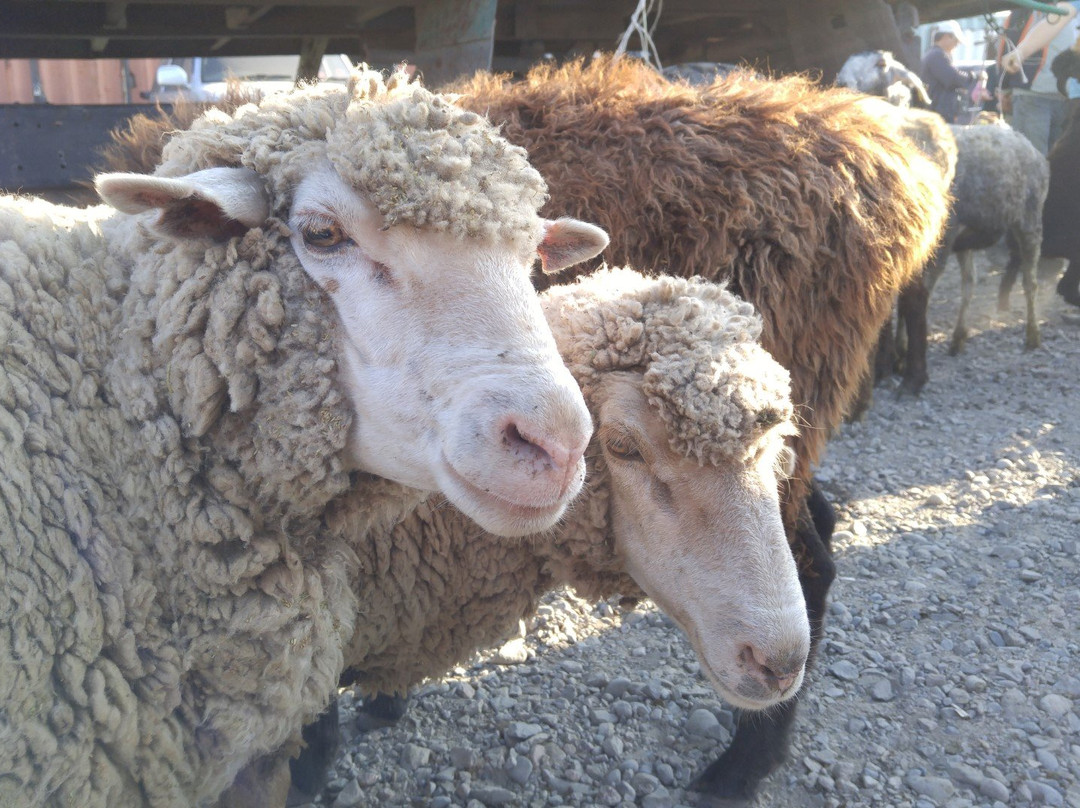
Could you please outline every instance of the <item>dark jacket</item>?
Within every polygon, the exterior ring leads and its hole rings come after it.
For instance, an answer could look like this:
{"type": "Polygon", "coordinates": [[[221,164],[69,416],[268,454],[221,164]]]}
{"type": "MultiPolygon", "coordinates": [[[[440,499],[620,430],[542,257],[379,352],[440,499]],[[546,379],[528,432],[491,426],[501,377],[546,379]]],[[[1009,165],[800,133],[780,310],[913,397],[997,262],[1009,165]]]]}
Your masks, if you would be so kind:
{"type": "Polygon", "coordinates": [[[920,76],[926,85],[931,101],[931,109],[937,112],[949,123],[954,123],[960,111],[961,90],[968,92],[973,89],[978,80],[978,75],[971,71],[957,69],[952,63],[951,56],[936,44],[927,52],[922,61],[920,76]]]}

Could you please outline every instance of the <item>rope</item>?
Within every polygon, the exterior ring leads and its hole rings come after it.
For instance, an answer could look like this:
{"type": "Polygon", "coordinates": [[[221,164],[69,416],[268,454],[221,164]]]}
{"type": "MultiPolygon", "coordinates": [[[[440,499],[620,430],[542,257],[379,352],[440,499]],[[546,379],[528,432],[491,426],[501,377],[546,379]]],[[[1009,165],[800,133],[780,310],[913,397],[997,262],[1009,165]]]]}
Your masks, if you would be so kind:
{"type": "Polygon", "coordinates": [[[661,14],[663,0],[638,0],[637,7],[631,15],[629,24],[616,47],[614,60],[618,60],[625,53],[631,36],[636,33],[641,43],[641,51],[647,61],[651,62],[658,71],[663,67],[652,36],[661,14]],[[655,14],[652,24],[649,23],[649,17],[653,12],[655,5],[655,14]]]}

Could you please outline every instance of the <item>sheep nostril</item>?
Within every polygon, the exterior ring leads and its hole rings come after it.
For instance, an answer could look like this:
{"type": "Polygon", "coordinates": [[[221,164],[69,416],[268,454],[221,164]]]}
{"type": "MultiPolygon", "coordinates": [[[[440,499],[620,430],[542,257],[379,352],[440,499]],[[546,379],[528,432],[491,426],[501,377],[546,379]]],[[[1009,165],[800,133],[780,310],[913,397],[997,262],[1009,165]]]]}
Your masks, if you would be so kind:
{"type": "Polygon", "coordinates": [[[752,645],[746,644],[738,655],[739,660],[750,670],[751,674],[763,682],[771,689],[781,692],[786,691],[798,678],[802,670],[802,665],[785,665],[781,668],[767,664],[768,657],[752,645]]]}
{"type": "Polygon", "coordinates": [[[557,465],[556,460],[539,441],[533,439],[521,431],[517,424],[510,422],[504,427],[502,437],[504,445],[517,456],[536,464],[551,466],[557,465]]]}

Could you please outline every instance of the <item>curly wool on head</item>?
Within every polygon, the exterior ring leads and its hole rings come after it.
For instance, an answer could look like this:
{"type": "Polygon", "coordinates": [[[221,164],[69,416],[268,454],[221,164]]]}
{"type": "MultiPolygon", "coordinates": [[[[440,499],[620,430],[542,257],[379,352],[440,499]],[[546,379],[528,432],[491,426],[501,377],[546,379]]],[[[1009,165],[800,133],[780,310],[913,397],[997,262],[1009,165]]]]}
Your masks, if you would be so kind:
{"type": "Polygon", "coordinates": [[[752,305],[731,294],[723,284],[717,285],[700,278],[647,278],[628,269],[603,269],[570,285],[549,289],[543,302],[559,344],[575,346],[565,359],[590,404],[596,386],[607,371],[636,369],[643,371],[645,396],[667,426],[672,449],[703,464],[715,465],[734,457],[742,460],[753,449],[762,426],[782,425],[783,435],[795,434],[789,375],[759,344],[763,323],[752,305]]]}
{"type": "Polygon", "coordinates": [[[176,133],[164,148],[157,175],[177,176],[216,166],[244,166],[262,174],[271,193],[274,213],[283,215],[300,180],[315,162],[329,161],[338,173],[371,200],[390,226],[398,224],[446,232],[459,238],[531,240],[539,237],[538,211],[547,199],[546,185],[538,172],[530,166],[525,149],[508,144],[488,121],[409,81],[408,75],[398,71],[385,80],[378,72],[359,67],[345,88],[320,84],[239,107],[232,113],[210,109],[185,132],[176,133]]]}

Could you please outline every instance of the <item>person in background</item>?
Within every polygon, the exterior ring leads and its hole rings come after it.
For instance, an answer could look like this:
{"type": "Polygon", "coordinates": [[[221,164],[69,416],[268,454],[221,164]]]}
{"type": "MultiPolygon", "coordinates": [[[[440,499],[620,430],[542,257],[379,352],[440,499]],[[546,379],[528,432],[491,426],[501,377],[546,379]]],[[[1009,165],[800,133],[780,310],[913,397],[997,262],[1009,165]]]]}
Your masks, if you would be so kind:
{"type": "Polygon", "coordinates": [[[985,71],[962,70],[955,67],[952,60],[952,53],[959,44],[967,42],[966,34],[956,20],[948,20],[939,24],[933,35],[933,44],[923,58],[920,72],[931,99],[931,109],[937,112],[949,123],[956,123],[961,110],[961,98],[968,98],[979,83],[987,80],[985,71]]]}
{"type": "Polygon", "coordinates": [[[1032,76],[1029,72],[1031,61],[1024,72],[1030,83],[1026,89],[1021,85],[1012,90],[1012,126],[1026,136],[1044,156],[1049,154],[1050,149],[1064,130],[1066,119],[1066,99],[1058,92],[1057,82],[1050,67],[1056,55],[1071,48],[1077,38],[1075,19],[1080,8],[1080,0],[1056,3],[1062,13],[1042,17],[1026,31],[1015,48],[1002,56],[1002,68],[1011,74],[1019,74],[1025,61],[1042,54],[1032,76]]]}

